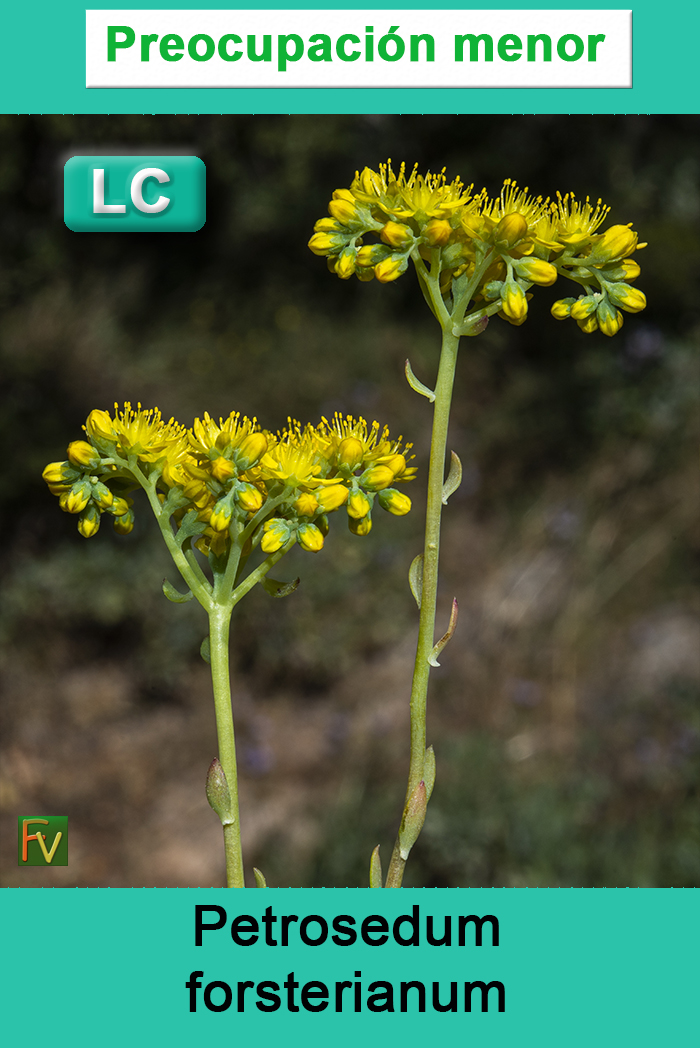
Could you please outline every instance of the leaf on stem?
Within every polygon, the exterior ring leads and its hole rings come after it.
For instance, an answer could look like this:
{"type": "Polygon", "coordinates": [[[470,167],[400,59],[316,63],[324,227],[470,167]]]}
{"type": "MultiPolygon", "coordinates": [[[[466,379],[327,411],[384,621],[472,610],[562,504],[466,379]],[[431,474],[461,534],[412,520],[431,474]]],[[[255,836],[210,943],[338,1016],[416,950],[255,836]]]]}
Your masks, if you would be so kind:
{"type": "Polygon", "coordinates": [[[208,770],[206,785],[206,793],[209,804],[219,817],[223,825],[232,823],[231,806],[231,797],[227,779],[219,759],[215,757],[212,761],[208,770]]]}
{"type": "Polygon", "coordinates": [[[455,452],[451,450],[451,460],[449,473],[443,485],[441,498],[443,505],[447,505],[449,497],[455,492],[462,482],[462,477],[463,473],[461,461],[455,452]]]}
{"type": "Polygon", "coordinates": [[[458,613],[458,604],[455,597],[453,601],[449,623],[447,631],[441,639],[434,646],[428,660],[429,664],[434,667],[439,667],[440,663],[436,660],[440,654],[452,637],[456,628],[458,613]]]}
{"type": "Polygon", "coordinates": [[[426,803],[429,801],[434,787],[436,772],[436,766],[434,750],[432,744],[425,752],[423,771],[423,777],[426,789],[426,803]]]}
{"type": "Polygon", "coordinates": [[[299,577],[289,582],[280,582],[269,577],[265,576],[261,581],[264,590],[270,595],[275,598],[282,598],[294,592],[301,582],[299,577]]]}
{"type": "Polygon", "coordinates": [[[425,819],[427,804],[427,793],[425,783],[422,779],[412,792],[405,810],[399,832],[399,847],[402,860],[406,860],[421,831],[425,819]]]}
{"type": "Polygon", "coordinates": [[[207,664],[211,664],[210,645],[210,639],[207,635],[202,642],[200,648],[200,654],[202,658],[207,664]]]}
{"type": "Polygon", "coordinates": [[[265,878],[262,872],[258,869],[254,867],[253,870],[255,878],[257,888],[267,888],[268,886],[265,878]]]}
{"type": "Polygon", "coordinates": [[[417,379],[412,370],[409,360],[405,360],[405,372],[407,380],[412,389],[418,393],[428,398],[431,403],[435,401],[435,393],[417,379]]]}
{"type": "Polygon", "coordinates": [[[188,602],[193,599],[193,593],[189,590],[184,594],[181,593],[165,578],[162,585],[163,592],[165,596],[169,601],[180,604],[188,602]]]}
{"type": "Polygon", "coordinates": [[[369,875],[369,884],[370,888],[382,888],[383,884],[382,867],[379,852],[379,845],[377,845],[373,851],[371,857],[369,875]]]}
{"type": "Polygon", "coordinates": [[[409,584],[413,595],[419,609],[421,606],[423,579],[423,554],[419,554],[414,559],[411,564],[409,571],[409,584]]]}

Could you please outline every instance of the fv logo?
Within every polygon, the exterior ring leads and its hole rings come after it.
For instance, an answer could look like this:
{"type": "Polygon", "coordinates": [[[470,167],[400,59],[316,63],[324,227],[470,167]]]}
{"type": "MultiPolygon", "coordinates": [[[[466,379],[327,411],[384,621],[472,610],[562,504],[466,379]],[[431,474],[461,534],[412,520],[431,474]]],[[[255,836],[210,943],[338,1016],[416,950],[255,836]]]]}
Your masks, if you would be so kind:
{"type": "Polygon", "coordinates": [[[20,817],[18,819],[18,866],[68,866],[68,816],[20,817]]]}

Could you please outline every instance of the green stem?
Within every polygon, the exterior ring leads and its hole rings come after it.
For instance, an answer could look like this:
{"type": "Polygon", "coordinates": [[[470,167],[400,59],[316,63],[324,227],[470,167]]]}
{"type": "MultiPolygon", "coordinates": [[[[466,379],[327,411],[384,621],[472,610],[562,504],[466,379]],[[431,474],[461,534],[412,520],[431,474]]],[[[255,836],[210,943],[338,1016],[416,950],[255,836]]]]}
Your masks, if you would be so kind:
{"type": "MultiPolygon", "coordinates": [[[[429,659],[434,645],[442,500],[449,419],[461,328],[466,311],[493,257],[493,251],[488,251],[478,264],[467,286],[462,288],[450,315],[445,308],[439,285],[440,260],[433,256],[430,274],[421,262],[421,276],[433,302],[435,315],[440,320],[443,333],[438,377],[436,381],[429,471],[419,633],[411,692],[411,737],[409,775],[404,807],[406,815],[413,793],[424,778],[426,742],[426,716],[430,666],[429,659]]],[[[406,861],[401,854],[400,841],[396,838],[385,885],[388,889],[401,887],[406,861]]]]}
{"type": "MultiPolygon", "coordinates": [[[[421,603],[419,632],[411,694],[411,736],[409,773],[405,804],[422,779],[426,746],[426,710],[430,665],[428,660],[434,645],[442,499],[447,439],[451,401],[459,343],[459,337],[444,329],[439,371],[436,385],[428,485],[421,603]]],[[[406,860],[401,856],[397,839],[387,875],[386,887],[401,887],[406,860]]]]}
{"type": "Polygon", "coordinates": [[[213,604],[209,613],[210,657],[220,763],[225,774],[231,799],[229,818],[223,821],[223,827],[228,887],[245,887],[240,831],[237,767],[229,669],[229,637],[231,605],[213,604]]]}

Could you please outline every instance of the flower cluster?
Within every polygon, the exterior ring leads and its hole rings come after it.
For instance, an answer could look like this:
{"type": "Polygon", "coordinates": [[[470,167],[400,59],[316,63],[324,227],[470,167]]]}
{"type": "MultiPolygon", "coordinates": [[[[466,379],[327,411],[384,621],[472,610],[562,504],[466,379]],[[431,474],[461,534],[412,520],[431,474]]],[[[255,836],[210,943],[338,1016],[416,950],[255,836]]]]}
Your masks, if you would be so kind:
{"type": "Polygon", "coordinates": [[[409,463],[411,445],[402,446],[402,439],[392,440],[386,428],[341,414],[305,427],[290,419],[284,431],[274,434],[236,412],[217,422],[206,414],[189,429],[174,421],[164,422],[158,409],[143,410],[127,404],[112,415],[102,409],[91,412],[84,428],[87,437],[68,446],[68,461],[49,463],[42,475],[64,511],[78,515],[78,531],[87,538],[97,533],[103,512],[112,514],[116,531],[124,535],[133,529],[132,500],[125,495],[140,486],[153,495],[155,507],[176,524],[180,545],[188,538],[203,552],[220,558],[237,541],[247,553],[258,545],[266,555],[297,543],[306,551],[320,551],[328,530],[328,514],[346,506],[349,530],[360,536],[370,533],[375,502],[391,514],[401,516],[411,511],[411,500],[394,486],[412,480],[416,471],[409,463]]]}
{"type": "Polygon", "coordinates": [[[615,335],[622,325],[622,311],[638,312],[647,305],[644,294],[630,285],[641,272],[631,255],[643,246],[630,226],[616,225],[598,233],[610,210],[600,202],[578,201],[572,192],[555,200],[531,195],[509,179],[493,199],[485,190],[475,194],[457,178],[448,184],[445,173],[420,175],[415,166],[409,175],[403,163],[396,175],[390,161],[375,171],[368,168],[357,174],[348,189],[336,189],[328,207],[330,217],[318,220],[308,245],[314,253],[327,257],[330,270],[345,280],[355,275],[362,281],[392,282],[405,272],[412,257],[420,273],[422,266],[438,267],[441,290],[446,301],[457,294],[457,281],[477,281],[471,295],[474,302],[496,306],[500,317],[517,326],[526,321],[531,285],[550,286],[562,275],[581,285],[581,295],[556,301],[551,311],[558,320],[571,316],[585,333],[599,329],[606,335],[615,335]]]}

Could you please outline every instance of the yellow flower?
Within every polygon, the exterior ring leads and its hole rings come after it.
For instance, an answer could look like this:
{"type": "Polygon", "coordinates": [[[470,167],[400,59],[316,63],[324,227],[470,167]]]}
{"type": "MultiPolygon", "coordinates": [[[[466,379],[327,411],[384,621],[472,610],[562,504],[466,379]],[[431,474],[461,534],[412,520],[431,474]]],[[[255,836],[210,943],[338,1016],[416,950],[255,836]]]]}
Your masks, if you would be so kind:
{"type": "Polygon", "coordinates": [[[182,440],[184,428],[172,418],[165,424],[158,408],[142,409],[139,402],[135,411],[127,401],[121,411],[116,403],[113,420],[107,412],[96,410],[89,414],[84,430],[96,441],[116,445],[117,450],[126,455],[135,454],[141,462],[155,462],[163,458],[168,448],[182,440]]]}
{"type": "Polygon", "coordinates": [[[263,480],[280,480],[293,487],[302,487],[308,490],[314,489],[322,483],[320,475],[327,464],[325,453],[331,444],[314,427],[309,425],[302,431],[299,423],[289,419],[287,428],[262,458],[260,464],[263,480]]]}
{"type": "Polygon", "coordinates": [[[423,219],[448,217],[454,210],[463,206],[470,198],[471,186],[465,188],[460,178],[447,182],[444,169],[438,174],[418,175],[418,165],[407,177],[405,163],[401,164],[398,175],[394,173],[390,159],[386,164],[380,164],[378,172],[366,167],[361,174],[357,172],[350,188],[355,199],[373,208],[377,208],[399,221],[419,217],[423,219]]]}
{"type": "Polygon", "coordinates": [[[474,200],[472,208],[465,209],[461,215],[461,226],[469,237],[494,243],[504,244],[512,248],[517,244],[521,245],[524,238],[532,234],[546,209],[549,202],[541,197],[530,197],[528,186],[521,190],[515,181],[506,178],[499,196],[490,199],[484,189],[474,200]]]}
{"type": "Polygon", "coordinates": [[[591,240],[596,230],[608,215],[610,208],[599,199],[594,208],[588,196],[583,204],[577,200],[574,193],[568,193],[564,196],[557,192],[557,201],[550,204],[547,211],[538,222],[535,233],[537,242],[544,247],[554,251],[559,251],[564,247],[575,248],[591,240]]]}

